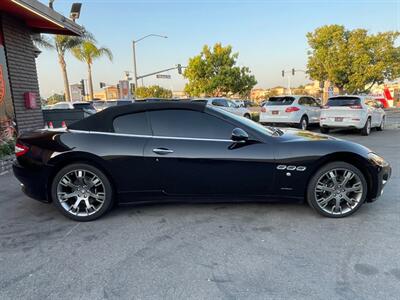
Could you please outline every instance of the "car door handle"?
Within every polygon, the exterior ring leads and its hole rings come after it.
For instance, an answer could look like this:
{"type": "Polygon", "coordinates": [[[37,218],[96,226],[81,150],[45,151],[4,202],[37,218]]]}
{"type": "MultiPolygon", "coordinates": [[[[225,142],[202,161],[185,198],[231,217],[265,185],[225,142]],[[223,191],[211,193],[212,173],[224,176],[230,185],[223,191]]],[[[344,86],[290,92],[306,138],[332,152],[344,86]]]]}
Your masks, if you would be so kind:
{"type": "Polygon", "coordinates": [[[170,149],[164,148],[156,148],[152,150],[154,151],[153,152],[157,154],[162,155],[173,153],[174,151],[170,149]]]}

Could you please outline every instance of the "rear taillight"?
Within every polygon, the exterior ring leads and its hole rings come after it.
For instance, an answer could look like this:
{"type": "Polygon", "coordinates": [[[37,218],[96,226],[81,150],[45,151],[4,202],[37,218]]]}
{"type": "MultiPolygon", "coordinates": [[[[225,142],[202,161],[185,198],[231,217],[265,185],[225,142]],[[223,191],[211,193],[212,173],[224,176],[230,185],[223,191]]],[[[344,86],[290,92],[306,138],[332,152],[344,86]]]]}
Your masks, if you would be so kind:
{"type": "Polygon", "coordinates": [[[19,157],[25,154],[29,151],[29,147],[17,143],[15,146],[15,153],[16,157],[19,157]]]}
{"type": "Polygon", "coordinates": [[[289,107],[285,109],[285,112],[289,113],[298,111],[301,110],[297,107],[289,107]]]}
{"type": "Polygon", "coordinates": [[[267,113],[267,109],[265,107],[261,107],[261,112],[265,113],[266,111],[267,113]]]}
{"type": "Polygon", "coordinates": [[[360,105],[353,105],[351,106],[350,107],[350,108],[355,109],[362,109],[362,106],[360,105]]]}

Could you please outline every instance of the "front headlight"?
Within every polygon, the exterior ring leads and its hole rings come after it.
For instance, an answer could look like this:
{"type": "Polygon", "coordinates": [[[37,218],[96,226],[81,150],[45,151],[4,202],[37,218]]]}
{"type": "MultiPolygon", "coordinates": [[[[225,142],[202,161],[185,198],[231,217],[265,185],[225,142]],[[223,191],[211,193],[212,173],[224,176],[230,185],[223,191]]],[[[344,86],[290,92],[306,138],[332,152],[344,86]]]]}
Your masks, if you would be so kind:
{"type": "Polygon", "coordinates": [[[374,163],[379,166],[384,167],[388,166],[389,165],[388,162],[386,162],[384,158],[381,157],[375,153],[372,152],[368,154],[368,158],[374,163]]]}

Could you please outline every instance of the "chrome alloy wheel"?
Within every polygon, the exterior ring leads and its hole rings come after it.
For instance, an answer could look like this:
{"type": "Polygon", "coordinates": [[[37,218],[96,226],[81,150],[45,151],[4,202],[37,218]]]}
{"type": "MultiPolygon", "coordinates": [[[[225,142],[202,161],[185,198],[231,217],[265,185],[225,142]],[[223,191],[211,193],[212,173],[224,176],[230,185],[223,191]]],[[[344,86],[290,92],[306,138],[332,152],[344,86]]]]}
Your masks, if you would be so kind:
{"type": "Polygon", "coordinates": [[[103,205],[106,198],[105,187],[100,178],[90,171],[82,169],[77,169],[69,172],[62,177],[58,183],[57,188],[57,198],[63,208],[69,213],[76,216],[89,216],[100,210],[103,205]]]}
{"type": "Polygon", "coordinates": [[[350,170],[343,168],[337,168],[328,171],[319,177],[314,192],[316,201],[319,207],[325,212],[332,215],[339,215],[347,213],[355,209],[359,205],[363,195],[364,190],[362,182],[359,176],[350,170]]]}

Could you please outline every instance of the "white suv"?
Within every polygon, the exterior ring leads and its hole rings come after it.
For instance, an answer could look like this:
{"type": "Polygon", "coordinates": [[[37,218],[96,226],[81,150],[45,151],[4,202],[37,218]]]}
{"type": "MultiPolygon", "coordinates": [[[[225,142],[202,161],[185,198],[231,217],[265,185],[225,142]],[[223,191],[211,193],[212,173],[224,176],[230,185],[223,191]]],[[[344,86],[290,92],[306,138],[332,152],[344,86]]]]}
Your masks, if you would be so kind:
{"type": "Polygon", "coordinates": [[[380,131],[384,130],[385,120],[385,112],[381,103],[373,98],[366,96],[346,95],[344,96],[338,96],[329,98],[327,104],[322,109],[320,121],[320,128],[322,133],[328,133],[331,128],[348,128],[361,129],[361,135],[369,135],[372,127],[380,131]]]}
{"type": "Polygon", "coordinates": [[[206,98],[202,99],[195,99],[191,101],[199,101],[206,102],[207,105],[219,108],[232,113],[246,118],[251,119],[251,113],[248,109],[237,104],[233,101],[229,99],[223,98],[206,98]]]}
{"type": "Polygon", "coordinates": [[[313,97],[304,95],[304,96],[286,95],[288,96],[281,96],[271,97],[265,102],[261,108],[260,119],[260,123],[267,124],[285,124],[295,126],[300,128],[306,130],[309,124],[318,124],[321,111],[321,105],[313,97]]]}

